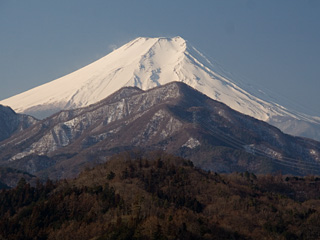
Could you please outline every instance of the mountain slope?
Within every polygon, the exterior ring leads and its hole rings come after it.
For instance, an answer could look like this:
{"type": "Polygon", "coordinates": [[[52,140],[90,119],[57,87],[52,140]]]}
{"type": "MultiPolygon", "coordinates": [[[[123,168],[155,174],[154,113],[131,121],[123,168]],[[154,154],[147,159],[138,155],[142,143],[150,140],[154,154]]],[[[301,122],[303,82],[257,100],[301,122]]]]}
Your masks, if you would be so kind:
{"type": "Polygon", "coordinates": [[[16,114],[11,108],[0,105],[0,142],[3,140],[8,138],[15,133],[21,132],[23,130],[38,122],[39,121],[30,116],[25,115],[21,114],[16,114]]]}
{"type": "Polygon", "coordinates": [[[174,81],[181,81],[200,91],[213,99],[220,101],[236,110],[261,120],[267,121],[289,133],[320,139],[320,120],[303,114],[293,113],[281,106],[267,102],[254,96],[215,70],[215,66],[190,44],[180,37],[173,38],[138,38],[128,43],[104,57],[89,65],[63,77],[2,101],[0,103],[12,107],[15,111],[25,113],[42,118],[64,109],[72,109],[87,106],[101,100],[125,86],[135,86],[145,90],[174,81]],[[294,124],[296,127],[287,127],[294,124]]]}
{"type": "Polygon", "coordinates": [[[320,174],[320,143],[312,140],[289,136],[283,133],[278,129],[266,123],[240,113],[231,109],[224,104],[213,100],[183,83],[174,82],[145,91],[132,87],[123,88],[100,102],[84,108],[60,112],[42,121],[23,132],[8,139],[0,147],[0,158],[2,166],[11,167],[27,171],[38,176],[48,176],[57,178],[74,176],[87,164],[105,161],[107,157],[125,150],[131,150],[137,147],[144,150],[161,149],[171,153],[189,158],[198,166],[205,169],[219,172],[248,171],[259,173],[282,171],[283,173],[302,174],[320,174]]]}

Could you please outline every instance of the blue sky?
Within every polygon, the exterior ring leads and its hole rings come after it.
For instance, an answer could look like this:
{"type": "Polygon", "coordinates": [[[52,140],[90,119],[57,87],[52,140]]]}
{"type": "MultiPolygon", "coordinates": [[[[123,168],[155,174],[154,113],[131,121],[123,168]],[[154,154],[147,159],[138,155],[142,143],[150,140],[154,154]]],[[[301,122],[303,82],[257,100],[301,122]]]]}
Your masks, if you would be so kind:
{"type": "Polygon", "coordinates": [[[91,0],[46,1],[40,0],[19,1],[13,0],[0,0],[0,100],[60,77],[86,65],[109,53],[112,49],[140,36],[151,37],[166,36],[164,37],[182,36],[207,56],[218,61],[224,68],[243,79],[246,83],[268,90],[280,103],[307,113],[320,116],[320,0],[270,0],[266,1],[250,0],[212,0],[208,1],[170,0],[155,1],[151,0],[121,0],[113,1],[91,0]]]}

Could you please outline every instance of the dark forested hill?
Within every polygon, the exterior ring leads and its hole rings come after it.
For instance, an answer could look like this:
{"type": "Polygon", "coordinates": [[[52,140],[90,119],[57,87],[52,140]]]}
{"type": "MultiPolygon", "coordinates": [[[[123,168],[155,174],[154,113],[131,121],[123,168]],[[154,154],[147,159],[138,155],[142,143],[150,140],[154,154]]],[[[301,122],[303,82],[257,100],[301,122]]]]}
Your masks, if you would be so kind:
{"type": "Polygon", "coordinates": [[[143,155],[137,152],[117,155],[105,164],[84,171],[75,180],[65,180],[55,183],[49,180],[44,184],[39,183],[33,188],[21,178],[16,188],[9,190],[3,190],[0,194],[0,239],[166,239],[320,239],[320,179],[312,177],[305,178],[265,175],[257,176],[251,173],[219,174],[196,169],[191,162],[178,157],[158,152],[143,155]]]}

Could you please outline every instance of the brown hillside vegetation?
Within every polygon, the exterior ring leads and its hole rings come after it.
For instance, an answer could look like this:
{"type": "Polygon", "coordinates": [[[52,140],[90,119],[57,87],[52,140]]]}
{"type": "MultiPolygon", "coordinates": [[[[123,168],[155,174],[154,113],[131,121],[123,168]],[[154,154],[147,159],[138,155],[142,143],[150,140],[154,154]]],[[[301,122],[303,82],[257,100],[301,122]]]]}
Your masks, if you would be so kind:
{"type": "Polygon", "coordinates": [[[221,174],[206,172],[195,168],[191,162],[165,153],[154,152],[147,155],[128,153],[118,154],[105,164],[83,171],[77,179],[65,180],[55,183],[48,181],[45,185],[38,182],[36,187],[32,187],[22,179],[14,190],[2,190],[0,196],[0,239],[93,239],[97,240],[110,239],[320,239],[320,179],[313,177],[304,178],[266,175],[258,176],[248,173],[221,174]]]}

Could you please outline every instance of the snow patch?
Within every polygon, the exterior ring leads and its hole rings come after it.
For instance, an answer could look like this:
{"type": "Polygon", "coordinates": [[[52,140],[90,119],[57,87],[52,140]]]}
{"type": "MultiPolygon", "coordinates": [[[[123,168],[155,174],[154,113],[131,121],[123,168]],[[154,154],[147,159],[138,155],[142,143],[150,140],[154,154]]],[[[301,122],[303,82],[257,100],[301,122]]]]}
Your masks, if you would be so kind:
{"type": "Polygon", "coordinates": [[[255,154],[262,155],[273,158],[280,160],[283,158],[282,154],[274,150],[263,145],[262,145],[248,144],[250,145],[245,145],[243,146],[245,151],[251,154],[255,154]]]}
{"type": "Polygon", "coordinates": [[[183,145],[182,146],[182,147],[186,147],[192,149],[193,149],[201,145],[201,144],[197,139],[190,137],[192,138],[189,138],[187,142],[183,145]]]}
{"type": "Polygon", "coordinates": [[[320,156],[319,152],[313,149],[310,149],[309,151],[312,156],[315,157],[315,160],[318,161],[320,160],[320,156]]]}

